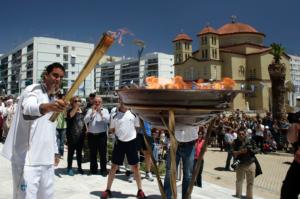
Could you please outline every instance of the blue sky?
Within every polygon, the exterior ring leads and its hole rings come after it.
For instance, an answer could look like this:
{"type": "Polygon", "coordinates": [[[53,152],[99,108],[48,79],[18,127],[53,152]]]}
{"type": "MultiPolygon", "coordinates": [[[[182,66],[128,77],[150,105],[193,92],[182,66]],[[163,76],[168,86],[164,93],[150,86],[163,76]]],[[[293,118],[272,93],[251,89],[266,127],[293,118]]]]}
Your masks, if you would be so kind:
{"type": "Polygon", "coordinates": [[[231,15],[236,15],[238,22],[249,24],[259,31],[266,34],[265,45],[275,42],[282,43],[288,53],[296,54],[300,54],[299,36],[300,36],[300,0],[288,0],[284,1],[274,0],[213,0],[116,0],[112,1],[90,0],[1,0],[0,22],[1,26],[0,33],[0,53],[4,53],[12,49],[21,43],[34,36],[45,36],[85,42],[96,43],[99,39],[102,33],[108,30],[116,30],[119,28],[125,27],[132,31],[135,35],[130,37],[125,37],[124,46],[113,45],[108,54],[118,56],[136,56],[138,47],[132,44],[133,39],[141,39],[145,41],[146,45],[145,53],[155,51],[168,53],[172,53],[172,41],[178,33],[182,31],[190,35],[193,39],[193,50],[198,49],[198,39],[195,35],[208,23],[216,29],[229,22],[231,15]]]}

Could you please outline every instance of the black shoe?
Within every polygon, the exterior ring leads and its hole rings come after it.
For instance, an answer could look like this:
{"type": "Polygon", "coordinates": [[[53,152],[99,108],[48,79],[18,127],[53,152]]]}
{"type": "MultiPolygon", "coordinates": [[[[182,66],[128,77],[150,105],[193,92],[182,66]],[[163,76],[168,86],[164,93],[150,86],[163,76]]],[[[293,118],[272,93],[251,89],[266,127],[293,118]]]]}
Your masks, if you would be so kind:
{"type": "Polygon", "coordinates": [[[92,170],[90,170],[90,174],[92,175],[96,175],[98,173],[96,169],[96,171],[92,170]]]}
{"type": "Polygon", "coordinates": [[[106,177],[108,173],[108,171],[106,170],[102,171],[100,171],[100,175],[103,175],[101,176],[106,177]]]}
{"type": "Polygon", "coordinates": [[[82,168],[78,168],[78,170],[77,170],[79,174],[82,174],[83,176],[84,172],[82,168]]]}

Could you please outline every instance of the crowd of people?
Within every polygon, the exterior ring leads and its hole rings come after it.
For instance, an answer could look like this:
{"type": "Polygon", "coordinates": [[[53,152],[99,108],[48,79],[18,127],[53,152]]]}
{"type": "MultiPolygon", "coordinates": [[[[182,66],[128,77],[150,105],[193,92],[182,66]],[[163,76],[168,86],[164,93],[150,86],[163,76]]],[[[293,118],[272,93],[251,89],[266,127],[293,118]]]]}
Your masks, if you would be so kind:
{"type": "Polygon", "coordinates": [[[4,142],[8,133],[8,131],[11,125],[13,116],[15,112],[17,104],[14,101],[14,100],[13,96],[8,96],[6,97],[0,97],[0,142],[4,142]]]}
{"type": "MultiPolygon", "coordinates": [[[[1,141],[5,141],[2,154],[12,162],[14,198],[53,198],[53,181],[54,167],[63,158],[65,149],[67,148],[67,174],[71,176],[75,175],[73,164],[73,157],[76,150],[77,174],[85,174],[82,168],[83,156],[87,154],[90,163],[89,174],[93,175],[99,173],[103,176],[107,176],[107,185],[100,198],[104,199],[112,196],[111,188],[116,174],[120,171],[120,166],[125,163],[129,182],[136,181],[138,198],[146,198],[144,191],[143,193],[139,161],[145,160],[145,176],[149,181],[153,181],[151,169],[151,155],[157,164],[165,163],[166,169],[164,184],[164,189],[168,199],[172,198],[170,179],[171,168],[170,163],[170,136],[167,130],[152,128],[147,122],[143,122],[120,101],[118,106],[109,111],[103,103],[102,98],[93,93],[89,95],[87,104],[83,103],[85,100],[78,96],[72,97],[69,104],[63,99],[63,95],[58,91],[64,74],[64,67],[58,63],[53,63],[46,67],[46,71],[42,83],[28,86],[18,99],[18,106],[11,96],[6,99],[0,99],[0,119],[1,141]],[[59,113],[55,124],[49,120],[54,111],[59,113]],[[108,159],[108,141],[113,142],[112,152],[108,159]],[[152,153],[147,148],[147,141],[149,141],[152,153]],[[109,160],[112,168],[107,169],[109,160]],[[142,124],[146,128],[145,132],[143,132],[142,124]],[[100,160],[98,166],[98,156],[100,160]]],[[[258,115],[251,117],[241,111],[237,110],[230,114],[222,113],[217,118],[207,141],[209,145],[219,147],[227,152],[224,169],[229,171],[236,170],[236,197],[242,197],[242,185],[246,175],[247,185],[247,198],[253,198],[253,190],[254,178],[261,173],[260,166],[255,154],[260,153],[269,153],[277,150],[279,145],[284,146],[285,142],[281,140],[282,133],[287,127],[283,124],[273,120],[271,114],[267,113],[262,118],[258,115]]],[[[200,157],[208,130],[208,124],[201,126],[195,126],[180,124],[175,126],[175,138],[178,144],[176,155],[176,169],[181,161],[183,174],[182,185],[182,198],[185,198],[195,165],[200,162],[200,171],[194,185],[202,188],[202,174],[205,158],[200,157]]]]}
{"type": "Polygon", "coordinates": [[[237,132],[240,128],[245,131],[248,137],[254,140],[261,153],[266,153],[275,152],[278,148],[283,149],[288,149],[288,143],[285,135],[287,131],[288,123],[280,123],[277,121],[272,119],[272,116],[270,112],[265,113],[262,117],[259,113],[254,116],[250,116],[239,110],[237,110],[230,114],[221,114],[218,118],[216,122],[215,127],[212,133],[211,145],[220,147],[220,151],[226,150],[226,151],[230,150],[230,146],[233,140],[237,138],[237,132]]]}

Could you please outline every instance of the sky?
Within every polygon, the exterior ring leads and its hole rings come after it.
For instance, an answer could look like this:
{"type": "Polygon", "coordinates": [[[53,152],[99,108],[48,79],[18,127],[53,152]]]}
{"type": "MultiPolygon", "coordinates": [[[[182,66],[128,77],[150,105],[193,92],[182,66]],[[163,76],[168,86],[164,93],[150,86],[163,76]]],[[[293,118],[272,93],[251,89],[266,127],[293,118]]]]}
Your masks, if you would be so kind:
{"type": "Polygon", "coordinates": [[[193,41],[193,50],[199,49],[199,41],[196,35],[208,24],[216,29],[227,23],[231,22],[230,16],[234,15],[237,16],[237,22],[249,24],[260,32],[266,33],[265,45],[269,45],[274,42],[281,43],[285,48],[287,53],[300,55],[300,47],[299,43],[300,29],[300,0],[288,0],[284,1],[274,0],[164,0],[115,0],[111,1],[97,0],[0,0],[0,53],[6,53],[32,37],[44,36],[76,41],[93,43],[96,44],[100,39],[102,34],[108,30],[113,31],[124,27],[130,30],[135,35],[125,37],[123,46],[114,44],[107,54],[114,56],[123,56],[136,57],[139,47],[133,44],[133,39],[140,39],[144,41],[146,45],[144,53],[157,52],[172,54],[173,50],[172,41],[176,35],[183,32],[192,37],[193,41]]]}

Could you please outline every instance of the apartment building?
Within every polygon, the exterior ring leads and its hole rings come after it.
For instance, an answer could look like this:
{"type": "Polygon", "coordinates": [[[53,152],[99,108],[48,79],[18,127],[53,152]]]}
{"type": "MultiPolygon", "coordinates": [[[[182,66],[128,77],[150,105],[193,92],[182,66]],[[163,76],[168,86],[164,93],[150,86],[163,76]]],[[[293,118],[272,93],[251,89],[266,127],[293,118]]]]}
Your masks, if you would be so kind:
{"type": "Polygon", "coordinates": [[[97,91],[102,94],[109,93],[123,86],[128,85],[134,83],[137,85],[142,86],[145,84],[144,79],[148,76],[154,76],[169,79],[174,77],[174,59],[173,55],[165,54],[166,53],[152,52],[154,53],[149,53],[141,57],[140,59],[136,58],[123,58],[120,60],[102,64],[97,67],[95,76],[96,88],[97,91]]]}
{"type": "MultiPolygon", "coordinates": [[[[63,89],[66,90],[71,87],[72,84],[83,67],[94,48],[94,44],[50,38],[46,37],[33,37],[7,53],[2,54],[0,57],[0,86],[2,94],[4,93],[18,96],[24,89],[28,85],[32,83],[36,83],[41,81],[41,75],[46,66],[54,62],[59,62],[65,66],[66,72],[63,83],[63,89]]],[[[94,92],[94,72],[92,72],[81,85],[76,94],[82,96],[88,95],[90,92],[94,92]]]]}
{"type": "Polygon", "coordinates": [[[288,55],[290,56],[291,74],[291,80],[294,86],[294,91],[295,92],[291,93],[290,99],[291,98],[290,102],[293,102],[289,105],[296,106],[296,100],[297,96],[299,99],[300,95],[300,56],[292,55],[288,55]]]}

